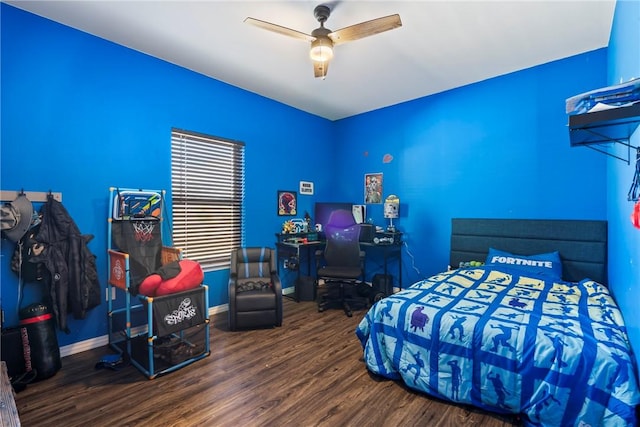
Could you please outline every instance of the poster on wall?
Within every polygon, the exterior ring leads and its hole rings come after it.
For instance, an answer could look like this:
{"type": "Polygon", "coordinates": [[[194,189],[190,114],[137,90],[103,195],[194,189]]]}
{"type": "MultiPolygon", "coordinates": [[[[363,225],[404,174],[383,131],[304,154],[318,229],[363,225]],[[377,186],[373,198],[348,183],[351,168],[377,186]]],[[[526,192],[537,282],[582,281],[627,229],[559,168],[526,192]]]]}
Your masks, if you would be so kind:
{"type": "Polygon", "coordinates": [[[364,183],[364,204],[377,204],[382,203],[383,185],[383,173],[371,173],[369,174],[365,174],[364,183]]]}
{"type": "Polygon", "coordinates": [[[277,194],[278,214],[280,216],[295,216],[297,213],[297,192],[293,191],[278,190],[277,194]]]}
{"type": "Polygon", "coordinates": [[[313,195],[314,193],[314,186],[313,182],[304,181],[300,181],[299,187],[299,191],[301,195],[313,195]]]}

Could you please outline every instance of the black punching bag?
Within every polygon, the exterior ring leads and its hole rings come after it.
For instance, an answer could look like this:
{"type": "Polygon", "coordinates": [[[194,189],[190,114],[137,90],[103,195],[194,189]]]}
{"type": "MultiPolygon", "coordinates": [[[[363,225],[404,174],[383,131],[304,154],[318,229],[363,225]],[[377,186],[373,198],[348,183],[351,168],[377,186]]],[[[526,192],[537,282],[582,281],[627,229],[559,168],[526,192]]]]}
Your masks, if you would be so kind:
{"type": "MultiPolygon", "coordinates": [[[[35,303],[21,309],[19,313],[20,321],[20,326],[26,328],[28,338],[28,350],[30,354],[32,368],[36,371],[36,380],[46,379],[54,375],[61,367],[60,353],[57,338],[53,317],[46,305],[39,303],[35,303]]],[[[27,343],[23,343],[26,347],[27,343]]],[[[27,349],[25,346],[25,354],[27,349]]]]}

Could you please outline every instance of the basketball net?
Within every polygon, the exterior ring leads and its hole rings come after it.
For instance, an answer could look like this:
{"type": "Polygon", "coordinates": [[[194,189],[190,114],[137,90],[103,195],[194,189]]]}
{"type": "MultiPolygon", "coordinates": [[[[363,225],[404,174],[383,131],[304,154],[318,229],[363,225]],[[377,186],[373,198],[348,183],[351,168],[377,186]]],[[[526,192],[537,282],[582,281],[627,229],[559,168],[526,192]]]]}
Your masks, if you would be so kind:
{"type": "Polygon", "coordinates": [[[137,242],[150,242],[153,238],[153,232],[155,225],[152,221],[133,221],[134,237],[137,242]]]}

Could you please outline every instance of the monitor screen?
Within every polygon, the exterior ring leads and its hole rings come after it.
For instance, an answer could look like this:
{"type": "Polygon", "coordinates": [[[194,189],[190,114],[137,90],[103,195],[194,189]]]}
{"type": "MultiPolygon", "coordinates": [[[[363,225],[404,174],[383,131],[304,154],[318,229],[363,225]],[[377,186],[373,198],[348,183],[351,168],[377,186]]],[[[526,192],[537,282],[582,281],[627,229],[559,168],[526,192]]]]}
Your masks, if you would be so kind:
{"type": "MultiPolygon", "coordinates": [[[[343,209],[352,212],[352,208],[353,204],[344,202],[316,202],[315,205],[313,224],[322,224],[322,229],[324,232],[325,227],[332,212],[335,210],[343,209]]],[[[323,237],[323,233],[321,233],[322,238],[323,237]]]]}

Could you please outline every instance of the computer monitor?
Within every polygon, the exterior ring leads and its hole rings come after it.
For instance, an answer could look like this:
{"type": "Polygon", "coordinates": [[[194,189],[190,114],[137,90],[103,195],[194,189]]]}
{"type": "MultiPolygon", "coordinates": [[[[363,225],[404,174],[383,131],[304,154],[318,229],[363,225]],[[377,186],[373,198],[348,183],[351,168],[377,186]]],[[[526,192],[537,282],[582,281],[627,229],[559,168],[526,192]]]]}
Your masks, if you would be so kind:
{"type": "Polygon", "coordinates": [[[316,202],[315,205],[313,223],[322,225],[322,231],[319,236],[320,238],[324,238],[324,233],[325,227],[328,221],[331,214],[334,210],[346,210],[352,212],[353,203],[341,202],[316,202]]]}

